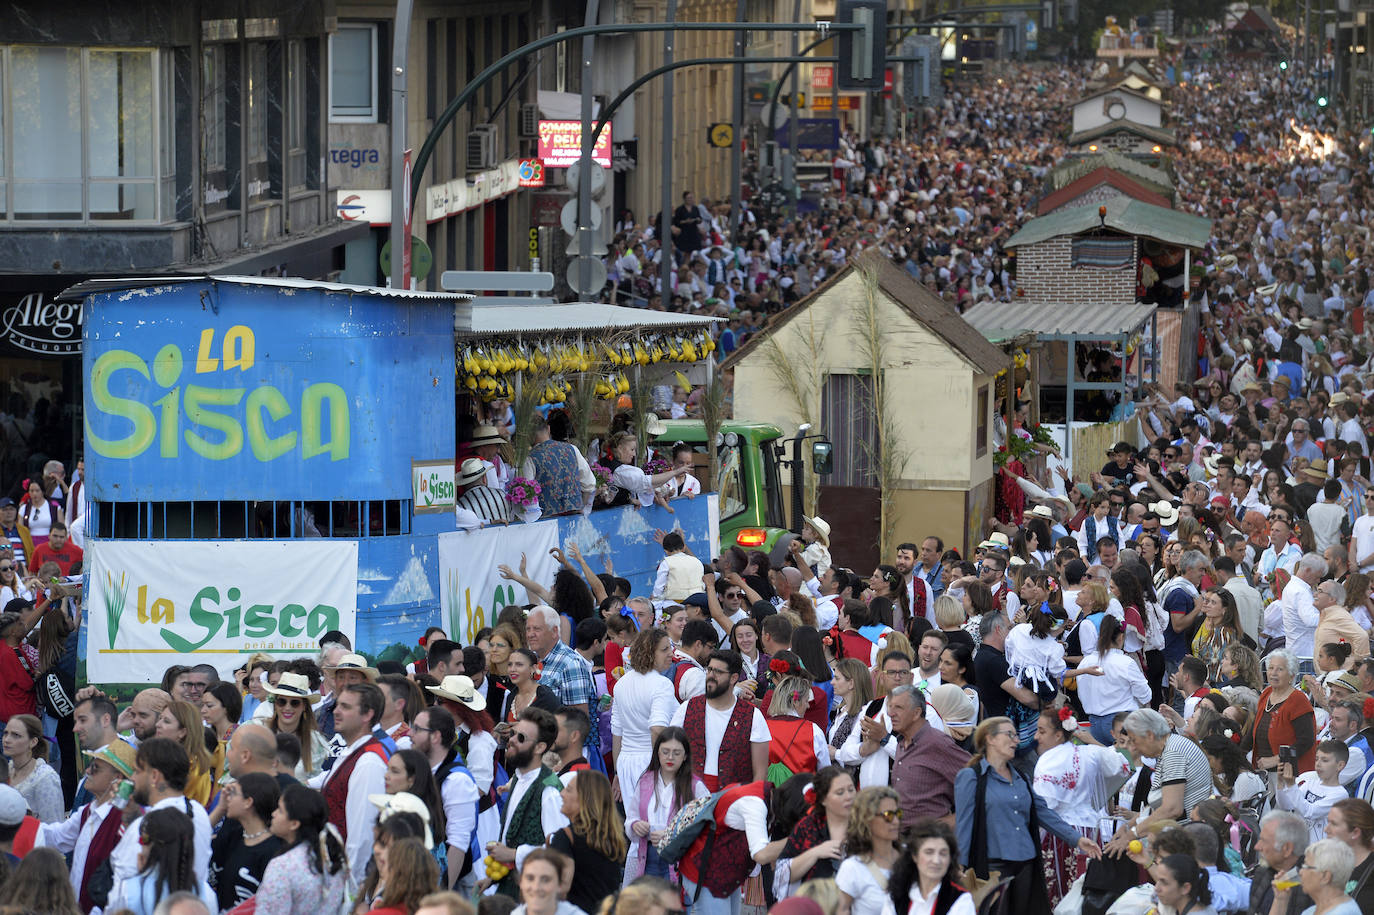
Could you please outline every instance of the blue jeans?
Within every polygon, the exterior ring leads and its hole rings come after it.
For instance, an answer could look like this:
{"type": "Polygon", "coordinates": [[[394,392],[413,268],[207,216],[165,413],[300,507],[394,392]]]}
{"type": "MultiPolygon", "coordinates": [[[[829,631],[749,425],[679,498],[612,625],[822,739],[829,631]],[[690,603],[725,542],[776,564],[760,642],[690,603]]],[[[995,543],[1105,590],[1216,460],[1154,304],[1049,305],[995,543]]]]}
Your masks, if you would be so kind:
{"type": "Polygon", "coordinates": [[[684,877],[683,882],[687,905],[687,915],[740,915],[742,900],[742,890],[737,890],[728,897],[722,899],[712,895],[709,890],[703,888],[697,896],[697,885],[684,877]]]}
{"type": "Polygon", "coordinates": [[[1091,726],[1090,730],[1093,738],[1105,746],[1110,747],[1114,746],[1114,738],[1111,731],[1112,725],[1115,715],[1090,715],[1088,715],[1091,726]]]}
{"type": "Polygon", "coordinates": [[[669,874],[669,865],[658,854],[654,845],[650,844],[647,851],[644,874],[667,879],[669,874]]]}

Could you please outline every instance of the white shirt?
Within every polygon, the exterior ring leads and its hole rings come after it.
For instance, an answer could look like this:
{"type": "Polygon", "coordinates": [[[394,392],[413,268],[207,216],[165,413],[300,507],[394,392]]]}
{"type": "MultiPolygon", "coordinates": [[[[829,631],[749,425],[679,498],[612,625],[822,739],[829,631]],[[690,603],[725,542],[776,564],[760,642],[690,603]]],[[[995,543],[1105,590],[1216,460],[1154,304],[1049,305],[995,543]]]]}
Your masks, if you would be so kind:
{"type": "Polygon", "coordinates": [[[1101,716],[1148,706],[1152,695],[1151,688],[1136,660],[1121,650],[1110,650],[1104,660],[1095,650],[1084,656],[1080,666],[1085,667],[1100,666],[1104,672],[1102,676],[1082,676],[1077,679],[1079,697],[1087,714],[1101,716]]]}
{"type": "MultiPolygon", "coordinates": [[[[711,775],[719,775],[719,753],[717,752],[729,721],[734,711],[734,703],[729,709],[719,710],[712,707],[708,701],[705,706],[704,723],[704,733],[707,752],[705,761],[704,774],[711,775]]],[[[750,735],[750,744],[770,744],[771,735],[762,712],[754,707],[750,735]]],[[[684,702],[678,708],[670,723],[675,726],[683,726],[688,704],[684,702]]],[[[617,694],[621,685],[617,684],[617,694]]]]}
{"type": "Polygon", "coordinates": [[[1313,604],[1313,588],[1295,574],[1284,588],[1281,599],[1283,626],[1287,649],[1300,659],[1311,660],[1314,656],[1314,636],[1316,627],[1320,619],[1320,614],[1313,604]]]}
{"type": "MultiPolygon", "coordinates": [[[[888,786],[890,779],[892,762],[895,758],[897,742],[892,736],[876,751],[866,757],[861,751],[863,740],[861,732],[862,716],[866,714],[866,709],[859,709],[860,720],[856,721],[845,742],[835,754],[834,761],[839,764],[848,766],[859,765],[859,787],[888,786]]],[[[928,725],[943,733],[948,733],[943,720],[933,706],[927,704],[925,714],[928,725]]],[[[872,717],[890,733],[892,728],[885,698],[877,714],[872,717]]]]}
{"type": "Polygon", "coordinates": [[[41,824],[35,840],[35,847],[52,847],[63,853],[73,855],[69,878],[78,898],[82,889],[90,844],[106,817],[112,812],[117,816],[122,815],[122,811],[115,809],[112,803],[108,802],[100,805],[89,804],[76,810],[65,820],[59,823],[41,824]],[[83,827],[81,814],[89,809],[89,814],[83,827]]]}
{"type": "MultiPolygon", "coordinates": [[[[441,796],[446,822],[446,835],[444,839],[449,846],[466,854],[470,848],[472,832],[476,829],[479,803],[481,796],[474,779],[461,772],[454,771],[449,774],[441,787],[441,796]]],[[[438,767],[434,766],[430,771],[435,772],[438,767]]],[[[440,837],[434,837],[437,842],[440,837]]]]}
{"type": "Polygon", "coordinates": [[[850,909],[851,915],[882,915],[886,906],[890,908],[890,901],[884,887],[890,875],[890,870],[862,862],[856,857],[849,857],[842,862],[836,874],[835,881],[838,888],[853,900],[850,909]],[[883,885],[879,884],[874,874],[875,870],[884,877],[883,885]]]}
{"type": "Polygon", "coordinates": [[[643,673],[631,669],[617,682],[615,700],[612,704],[611,734],[621,737],[620,753],[652,753],[651,728],[666,726],[673,719],[677,704],[671,682],[664,676],[654,671],[643,673]]]}
{"type": "Polygon", "coordinates": [[[821,633],[825,633],[837,626],[840,606],[843,600],[838,594],[823,597],[816,601],[815,607],[817,615],[817,628],[821,633]]]}
{"type": "Polygon", "coordinates": [[[1312,529],[1317,553],[1323,553],[1328,547],[1339,544],[1342,525],[1346,518],[1346,510],[1337,503],[1322,501],[1309,506],[1307,518],[1312,529]]]}
{"type": "Polygon", "coordinates": [[[1296,812],[1308,822],[1312,843],[1324,839],[1328,815],[1335,802],[1350,796],[1346,788],[1340,785],[1328,786],[1321,783],[1315,771],[1300,773],[1292,786],[1278,790],[1276,797],[1276,808],[1296,812]]]}
{"type": "MultiPolygon", "coordinates": [[[[385,775],[387,764],[376,753],[367,752],[360,755],[353,768],[349,780],[345,817],[347,836],[345,843],[345,853],[353,874],[363,874],[372,855],[373,827],[379,812],[378,808],[367,799],[369,794],[385,794],[385,775]]],[[[340,771],[342,763],[353,752],[374,737],[370,731],[343,749],[330,769],[309,780],[309,787],[321,790],[327,785],[334,773],[340,771]]]]}
{"type": "Polygon", "coordinates": [[[1263,615],[1263,599],[1258,591],[1247,583],[1239,572],[1230,578],[1222,587],[1231,592],[1236,602],[1239,619],[1243,632],[1258,644],[1262,644],[1260,637],[1260,625],[1263,615]]]}
{"type": "Polygon", "coordinates": [[[705,694],[705,669],[694,659],[688,658],[689,666],[683,670],[677,684],[676,692],[678,700],[683,703],[696,696],[705,694]]]}
{"type": "Polygon", "coordinates": [[[1367,573],[1374,571],[1374,516],[1364,514],[1357,518],[1352,527],[1352,533],[1356,546],[1350,557],[1353,564],[1358,562],[1361,557],[1372,557],[1371,561],[1359,566],[1359,571],[1367,573]]]}
{"type": "MultiPolygon", "coordinates": [[[[471,733],[468,743],[468,751],[465,757],[468,769],[472,774],[477,786],[478,791],[484,794],[490,790],[494,775],[494,760],[498,747],[495,739],[490,732],[471,733]]],[[[461,730],[467,730],[466,726],[462,726],[461,730]]]]}
{"type": "MultiPolygon", "coordinates": [[[[152,810],[168,808],[185,812],[188,804],[193,822],[195,847],[193,868],[199,881],[207,881],[210,855],[211,827],[204,806],[179,794],[162,800],[145,810],[145,814],[152,810]]],[[[111,855],[114,884],[110,894],[112,900],[121,897],[121,883],[137,875],[140,845],[139,840],[142,816],[128,825],[111,855]]],[[[371,854],[371,829],[368,833],[368,853],[371,854]]]]}
{"type": "MultiPolygon", "coordinates": [[[[563,815],[561,795],[559,791],[545,789],[540,797],[541,807],[541,831],[544,836],[552,835],[569,824],[569,820],[563,815]]],[[[507,801],[507,811],[514,812],[524,795],[534,783],[541,770],[540,766],[536,766],[529,771],[518,773],[511,788],[507,801]]],[[[523,845],[516,848],[518,870],[531,850],[543,846],[523,845]]],[[[507,834],[513,816],[508,817],[501,830],[501,844],[507,844],[507,834]]]]}
{"type": "MultiPolygon", "coordinates": [[[[930,896],[922,896],[919,880],[914,880],[908,893],[910,913],[927,913],[932,911],[939,891],[938,883],[930,896]]],[[[967,891],[956,898],[946,915],[976,915],[976,909],[972,897],[967,891]]]]}

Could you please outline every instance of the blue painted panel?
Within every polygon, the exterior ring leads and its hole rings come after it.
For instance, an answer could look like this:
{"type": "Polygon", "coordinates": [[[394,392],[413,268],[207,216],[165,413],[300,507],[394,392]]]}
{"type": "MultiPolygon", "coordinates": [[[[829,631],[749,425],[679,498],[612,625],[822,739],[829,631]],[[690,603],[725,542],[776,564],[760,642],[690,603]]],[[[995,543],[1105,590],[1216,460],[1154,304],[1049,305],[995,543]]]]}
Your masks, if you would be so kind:
{"type": "Polygon", "coordinates": [[[86,456],[93,497],[101,501],[410,498],[410,460],[450,456],[454,449],[453,303],[321,290],[254,287],[204,281],[96,294],[89,297],[84,331],[86,456]]]}

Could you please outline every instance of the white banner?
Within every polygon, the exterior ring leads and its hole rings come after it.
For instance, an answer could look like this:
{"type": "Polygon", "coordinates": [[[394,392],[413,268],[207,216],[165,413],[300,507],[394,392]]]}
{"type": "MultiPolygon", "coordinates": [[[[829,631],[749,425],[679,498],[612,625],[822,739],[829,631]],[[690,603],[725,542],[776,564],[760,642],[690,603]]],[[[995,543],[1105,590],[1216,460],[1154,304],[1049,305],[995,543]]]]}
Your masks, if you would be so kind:
{"type": "Polygon", "coordinates": [[[500,577],[498,566],[504,564],[518,572],[522,552],[526,558],[525,576],[546,588],[551,588],[559,563],[549,552],[560,545],[558,521],[550,520],[533,523],[491,527],[475,531],[440,533],[437,539],[440,573],[440,598],[449,637],[463,644],[470,644],[472,635],[485,626],[494,625],[500,610],[509,605],[523,605],[535,602],[520,584],[500,577]]]}
{"type": "Polygon", "coordinates": [[[171,664],[212,663],[226,678],[254,652],[265,651],[280,659],[316,654],[320,635],[336,628],[354,639],[357,601],[358,546],[355,541],[298,540],[294,541],[174,541],[152,542],[94,541],[89,546],[87,677],[91,683],[156,683],[171,664]]]}

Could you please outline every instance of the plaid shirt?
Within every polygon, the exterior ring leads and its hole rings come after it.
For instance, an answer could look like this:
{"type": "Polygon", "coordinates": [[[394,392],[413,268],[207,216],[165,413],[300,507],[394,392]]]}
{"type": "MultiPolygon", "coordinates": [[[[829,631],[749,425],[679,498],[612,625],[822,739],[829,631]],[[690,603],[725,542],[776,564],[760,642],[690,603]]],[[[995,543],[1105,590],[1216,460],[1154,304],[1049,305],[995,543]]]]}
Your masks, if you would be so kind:
{"type": "Polygon", "coordinates": [[[589,715],[597,709],[597,693],[590,666],[583,658],[560,641],[541,662],[543,666],[540,682],[550,688],[564,705],[585,704],[589,715]]]}

